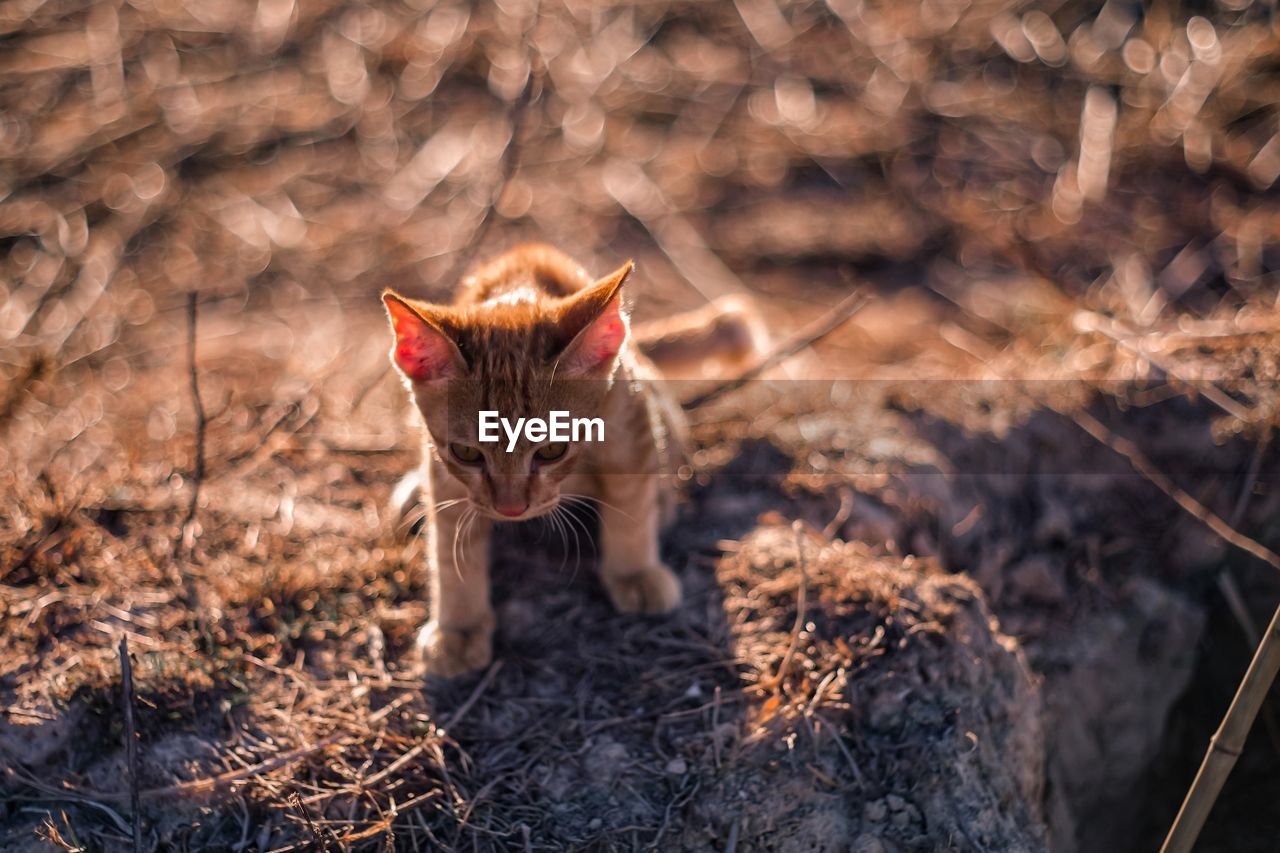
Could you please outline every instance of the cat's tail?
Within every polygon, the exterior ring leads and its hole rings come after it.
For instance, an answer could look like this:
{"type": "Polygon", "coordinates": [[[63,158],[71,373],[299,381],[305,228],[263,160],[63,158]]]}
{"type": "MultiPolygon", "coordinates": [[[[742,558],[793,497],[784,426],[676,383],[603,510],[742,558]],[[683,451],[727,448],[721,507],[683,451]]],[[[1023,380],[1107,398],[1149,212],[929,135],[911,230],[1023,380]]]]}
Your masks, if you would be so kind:
{"type": "Polygon", "coordinates": [[[768,348],[768,336],[754,302],[745,296],[731,295],[719,299],[701,308],[639,325],[633,330],[633,338],[639,348],[668,378],[697,378],[715,374],[753,362],[768,348]]]}

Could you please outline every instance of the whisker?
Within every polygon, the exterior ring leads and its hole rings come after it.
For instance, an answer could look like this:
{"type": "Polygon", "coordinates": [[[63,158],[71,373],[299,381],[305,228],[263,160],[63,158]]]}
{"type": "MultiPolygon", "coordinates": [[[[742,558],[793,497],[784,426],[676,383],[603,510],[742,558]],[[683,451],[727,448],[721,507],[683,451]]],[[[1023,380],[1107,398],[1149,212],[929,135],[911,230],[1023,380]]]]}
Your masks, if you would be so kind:
{"type": "Polygon", "coordinates": [[[403,513],[398,523],[402,528],[411,528],[426,520],[433,510],[438,514],[456,505],[466,502],[470,498],[456,498],[458,499],[444,500],[439,502],[433,506],[424,503],[418,502],[410,509],[403,513]]]}
{"type": "MultiPolygon", "coordinates": [[[[576,526],[573,522],[573,517],[567,507],[558,505],[564,511],[562,516],[565,528],[573,538],[575,554],[571,576],[571,580],[575,580],[581,567],[581,545],[576,526]]],[[[565,547],[567,560],[567,540],[565,547]]]]}
{"type": "Polygon", "coordinates": [[[596,519],[603,524],[603,520],[599,512],[592,506],[585,504],[580,500],[572,501],[566,505],[566,510],[582,528],[583,532],[594,547],[598,548],[594,533],[588,519],[585,519],[578,515],[574,510],[581,507],[585,507],[593,512],[596,519]]]}
{"type": "Polygon", "coordinates": [[[616,512],[634,522],[636,521],[635,517],[620,508],[616,505],[597,497],[574,493],[561,493],[561,499],[568,499],[577,504],[585,506],[589,508],[598,515],[600,514],[597,504],[608,508],[616,512]]]}
{"type": "Polygon", "coordinates": [[[479,516],[479,511],[473,511],[468,517],[462,533],[463,540],[461,550],[462,559],[465,563],[468,559],[468,547],[471,543],[471,534],[474,526],[479,516]]]}
{"type": "Polygon", "coordinates": [[[581,544],[577,531],[579,528],[595,550],[599,550],[592,531],[585,521],[572,511],[572,503],[560,505],[564,511],[566,518],[570,520],[575,542],[575,550],[576,562],[579,567],[582,561],[581,544]]]}
{"type": "Polygon", "coordinates": [[[562,560],[558,571],[563,571],[567,565],[568,559],[567,553],[568,547],[568,541],[563,522],[559,517],[561,509],[558,503],[546,517],[551,521],[561,538],[562,560]]]}
{"type": "Polygon", "coordinates": [[[459,540],[463,528],[471,518],[475,512],[473,507],[468,506],[465,510],[463,516],[455,525],[453,543],[451,551],[455,572],[460,581],[463,579],[459,554],[459,540]]]}

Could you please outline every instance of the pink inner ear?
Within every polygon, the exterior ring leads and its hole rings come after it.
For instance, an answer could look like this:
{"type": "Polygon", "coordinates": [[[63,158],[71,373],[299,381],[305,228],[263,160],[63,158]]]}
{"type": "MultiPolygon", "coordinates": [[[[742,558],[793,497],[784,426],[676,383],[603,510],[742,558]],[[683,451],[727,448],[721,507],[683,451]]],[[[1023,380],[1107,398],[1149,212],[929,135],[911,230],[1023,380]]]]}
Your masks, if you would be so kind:
{"type": "Polygon", "coordinates": [[[415,382],[424,382],[446,378],[453,372],[452,344],[437,330],[402,303],[394,299],[385,299],[396,336],[396,343],[393,354],[396,364],[409,379],[415,382]]]}
{"type": "Polygon", "coordinates": [[[627,329],[620,308],[620,297],[615,296],[600,315],[583,331],[573,343],[561,363],[561,367],[568,375],[580,375],[588,373],[609,362],[616,357],[626,337],[627,329]]]}

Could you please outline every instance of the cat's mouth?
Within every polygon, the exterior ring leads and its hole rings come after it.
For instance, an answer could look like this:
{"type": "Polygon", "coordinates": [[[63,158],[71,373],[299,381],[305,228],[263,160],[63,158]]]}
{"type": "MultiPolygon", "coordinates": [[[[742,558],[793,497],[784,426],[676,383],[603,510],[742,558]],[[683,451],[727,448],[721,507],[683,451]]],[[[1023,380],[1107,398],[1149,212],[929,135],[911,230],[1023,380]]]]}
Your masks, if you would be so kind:
{"type": "Polygon", "coordinates": [[[483,513],[495,520],[505,522],[516,522],[528,520],[545,514],[553,510],[559,501],[558,497],[536,506],[529,506],[522,508],[517,508],[485,506],[479,507],[483,513]]]}

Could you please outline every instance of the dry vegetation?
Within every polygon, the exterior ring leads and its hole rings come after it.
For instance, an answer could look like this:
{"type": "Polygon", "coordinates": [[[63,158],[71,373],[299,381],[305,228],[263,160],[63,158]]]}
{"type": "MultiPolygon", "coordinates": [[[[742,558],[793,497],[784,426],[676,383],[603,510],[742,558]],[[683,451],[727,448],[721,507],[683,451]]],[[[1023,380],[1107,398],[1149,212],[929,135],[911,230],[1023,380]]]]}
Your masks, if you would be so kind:
{"type": "MultiPolygon", "coordinates": [[[[1164,828],[1248,652],[1239,630],[1270,610],[1280,585],[1202,528],[1077,426],[1089,422],[1131,439],[1152,464],[1228,523],[1276,547],[1280,225],[1280,45],[1266,5],[1242,0],[1190,4],[930,2],[535,3],[15,0],[0,6],[0,846],[127,850],[136,825],[146,849],[569,849],[984,850],[1149,848],[1164,828]],[[614,615],[591,572],[592,544],[517,528],[498,552],[499,661],[483,675],[424,687],[409,650],[425,611],[420,545],[391,537],[381,507],[414,453],[375,295],[381,286],[441,297],[468,261],[525,238],[552,241],[597,269],[636,256],[640,319],[751,291],[783,334],[840,300],[852,274],[879,296],[850,326],[757,385],[695,411],[694,477],[665,548],[690,596],[669,621],[614,615]],[[132,649],[142,808],[131,809],[119,639],[132,649]]],[[[1206,850],[1272,850],[1280,775],[1276,746],[1256,736],[1206,835],[1206,850]]]]}

